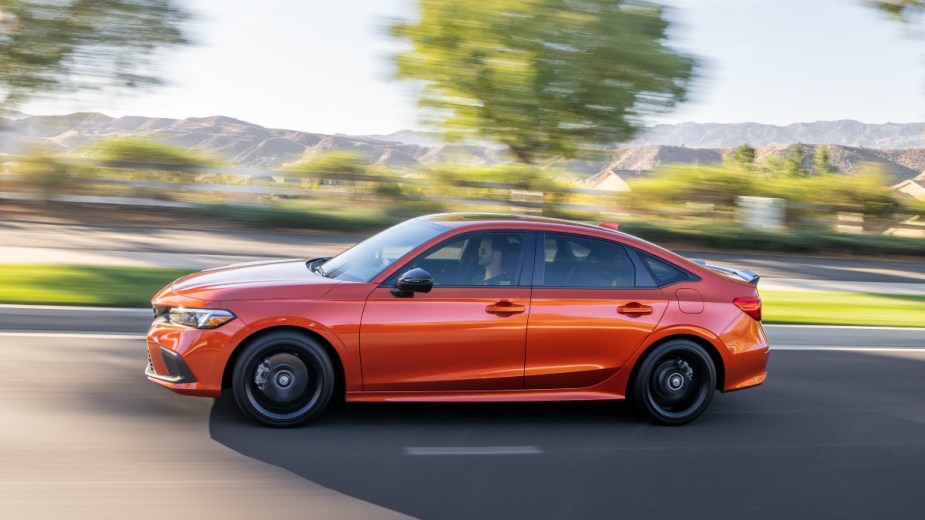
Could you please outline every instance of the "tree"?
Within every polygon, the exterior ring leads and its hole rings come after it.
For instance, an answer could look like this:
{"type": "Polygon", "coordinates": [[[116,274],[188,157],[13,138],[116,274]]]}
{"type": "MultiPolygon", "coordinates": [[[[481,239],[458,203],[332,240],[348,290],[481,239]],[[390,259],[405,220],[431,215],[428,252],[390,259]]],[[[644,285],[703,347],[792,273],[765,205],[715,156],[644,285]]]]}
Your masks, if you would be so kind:
{"type": "Polygon", "coordinates": [[[876,0],[867,2],[872,4],[877,8],[901,20],[906,20],[910,14],[914,13],[921,14],[925,9],[925,0],[876,0]]]}
{"type": "Polygon", "coordinates": [[[806,177],[809,173],[805,165],[805,152],[802,144],[796,144],[787,155],[784,161],[784,169],[787,175],[794,177],[806,177]]]}
{"type": "Polygon", "coordinates": [[[393,35],[409,42],[413,48],[396,56],[398,79],[419,81],[419,103],[425,110],[424,124],[444,131],[448,138],[480,137],[505,144],[521,162],[532,163],[541,158],[556,156],[574,157],[581,151],[630,139],[641,127],[646,115],[667,110],[684,98],[695,67],[694,59],[666,45],[667,24],[661,6],[643,0],[501,0],[490,2],[472,2],[456,0],[420,0],[420,20],[393,25],[393,35]]]}
{"type": "Polygon", "coordinates": [[[755,162],[756,154],[756,149],[748,144],[743,144],[738,147],[730,154],[729,158],[732,162],[744,165],[750,165],[755,162]]]}
{"type": "Polygon", "coordinates": [[[152,69],[152,58],[156,50],[188,43],[182,32],[182,25],[189,15],[171,0],[10,0],[0,7],[0,108],[15,107],[34,95],[59,91],[94,90],[117,87],[138,87],[160,84],[152,69]]]}
{"type": "Polygon", "coordinates": [[[834,173],[835,169],[831,162],[828,146],[822,145],[816,146],[813,163],[813,170],[815,175],[824,175],[834,173]]]}

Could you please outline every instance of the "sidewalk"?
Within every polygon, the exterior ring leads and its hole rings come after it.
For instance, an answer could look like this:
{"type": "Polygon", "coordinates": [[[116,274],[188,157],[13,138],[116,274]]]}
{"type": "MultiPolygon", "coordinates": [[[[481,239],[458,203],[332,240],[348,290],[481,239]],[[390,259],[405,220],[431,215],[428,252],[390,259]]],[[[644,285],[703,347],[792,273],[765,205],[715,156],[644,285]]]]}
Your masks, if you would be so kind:
{"type": "Polygon", "coordinates": [[[770,278],[762,278],[759,283],[759,290],[794,291],[810,291],[856,293],[901,295],[908,296],[925,296],[925,283],[893,283],[871,282],[813,280],[799,279],[770,278]]]}

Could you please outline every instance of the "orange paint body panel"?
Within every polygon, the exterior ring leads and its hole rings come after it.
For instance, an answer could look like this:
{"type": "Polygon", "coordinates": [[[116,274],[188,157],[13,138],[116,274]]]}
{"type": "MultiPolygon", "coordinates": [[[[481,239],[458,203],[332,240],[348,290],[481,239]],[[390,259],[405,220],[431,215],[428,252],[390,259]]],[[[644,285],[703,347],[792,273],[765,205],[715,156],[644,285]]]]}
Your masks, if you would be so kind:
{"type": "Polygon", "coordinates": [[[578,388],[591,387],[609,378],[622,368],[653,331],[663,316],[668,303],[658,289],[644,290],[576,289],[544,288],[534,290],[528,335],[525,373],[526,387],[535,389],[578,388]],[[644,314],[621,314],[619,308],[632,302],[651,307],[652,312],[644,314]]]}
{"type": "MultiPolygon", "coordinates": [[[[250,346],[269,334],[292,331],[322,346],[348,401],[535,401],[623,399],[628,396],[639,369],[659,346],[672,341],[689,341],[708,354],[716,370],[715,388],[722,391],[740,390],[764,382],[770,346],[760,323],[732,303],[737,298],[758,298],[755,286],[685,259],[649,243],[610,229],[540,218],[467,218],[455,215],[425,217],[402,225],[423,237],[416,243],[373,249],[368,261],[275,261],[231,266],[187,276],[166,287],[152,299],[156,317],[147,334],[148,379],[178,393],[215,397],[233,385],[233,373],[250,346]],[[403,290],[399,278],[421,264],[440,273],[462,273],[462,265],[480,249],[505,247],[504,239],[518,258],[517,276],[498,285],[471,285],[461,275],[446,284],[437,276],[426,289],[403,290]],[[622,265],[631,271],[598,286],[568,286],[567,273],[601,266],[591,261],[596,243],[627,251],[622,265]],[[204,328],[195,320],[212,311],[229,319],[215,328],[204,328]],[[559,268],[558,286],[544,286],[544,272],[559,268]]],[[[238,384],[261,390],[268,384],[288,385],[289,378],[267,380],[276,361],[269,356],[238,384]]],[[[678,359],[675,382],[682,389],[685,375],[692,377],[691,362],[678,359]]],[[[353,248],[362,253],[365,242],[353,248]]]]}
{"type": "Polygon", "coordinates": [[[367,300],[361,327],[364,386],[365,391],[502,390],[523,388],[524,351],[530,300],[530,288],[467,287],[454,288],[417,295],[413,298],[395,298],[387,288],[376,289],[367,300]],[[489,312],[486,308],[503,301],[516,308],[518,312],[489,312]]]}

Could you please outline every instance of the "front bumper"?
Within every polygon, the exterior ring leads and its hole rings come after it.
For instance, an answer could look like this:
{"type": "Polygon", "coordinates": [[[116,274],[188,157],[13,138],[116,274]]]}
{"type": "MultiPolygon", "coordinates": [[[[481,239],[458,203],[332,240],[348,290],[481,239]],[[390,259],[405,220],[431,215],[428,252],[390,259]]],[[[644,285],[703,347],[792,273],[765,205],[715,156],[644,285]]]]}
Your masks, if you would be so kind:
{"type": "Polygon", "coordinates": [[[160,355],[158,366],[162,366],[160,374],[154,363],[155,356],[152,356],[152,346],[149,342],[148,347],[148,363],[144,374],[150,379],[165,383],[176,384],[182,384],[195,383],[196,380],[185,361],[179,354],[161,346],[157,351],[160,355]]]}
{"type": "Polygon", "coordinates": [[[147,343],[148,364],[145,373],[149,380],[171,390],[182,394],[211,397],[217,397],[221,395],[224,371],[232,350],[232,336],[243,326],[236,320],[217,329],[205,330],[193,329],[156,320],[149,328],[146,339],[147,343]]]}

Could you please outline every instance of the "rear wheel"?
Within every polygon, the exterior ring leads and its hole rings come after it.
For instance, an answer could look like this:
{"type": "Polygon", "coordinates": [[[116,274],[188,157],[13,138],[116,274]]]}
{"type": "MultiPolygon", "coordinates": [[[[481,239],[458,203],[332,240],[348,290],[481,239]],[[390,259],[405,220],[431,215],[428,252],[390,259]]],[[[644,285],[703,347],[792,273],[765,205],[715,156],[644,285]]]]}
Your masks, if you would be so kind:
{"type": "Polygon", "coordinates": [[[331,398],[334,386],[335,370],[328,354],[319,342],[309,336],[291,331],[272,332],[257,339],[247,346],[238,359],[233,372],[233,393],[238,406],[246,415],[263,424],[275,427],[289,427],[314,419],[325,409],[331,398]]]}
{"type": "Polygon", "coordinates": [[[691,341],[678,339],[666,342],[656,347],[646,355],[631,385],[631,399],[640,413],[648,419],[659,424],[678,425],[692,421],[704,412],[710,403],[716,383],[716,369],[710,356],[703,347],[691,341]]]}

